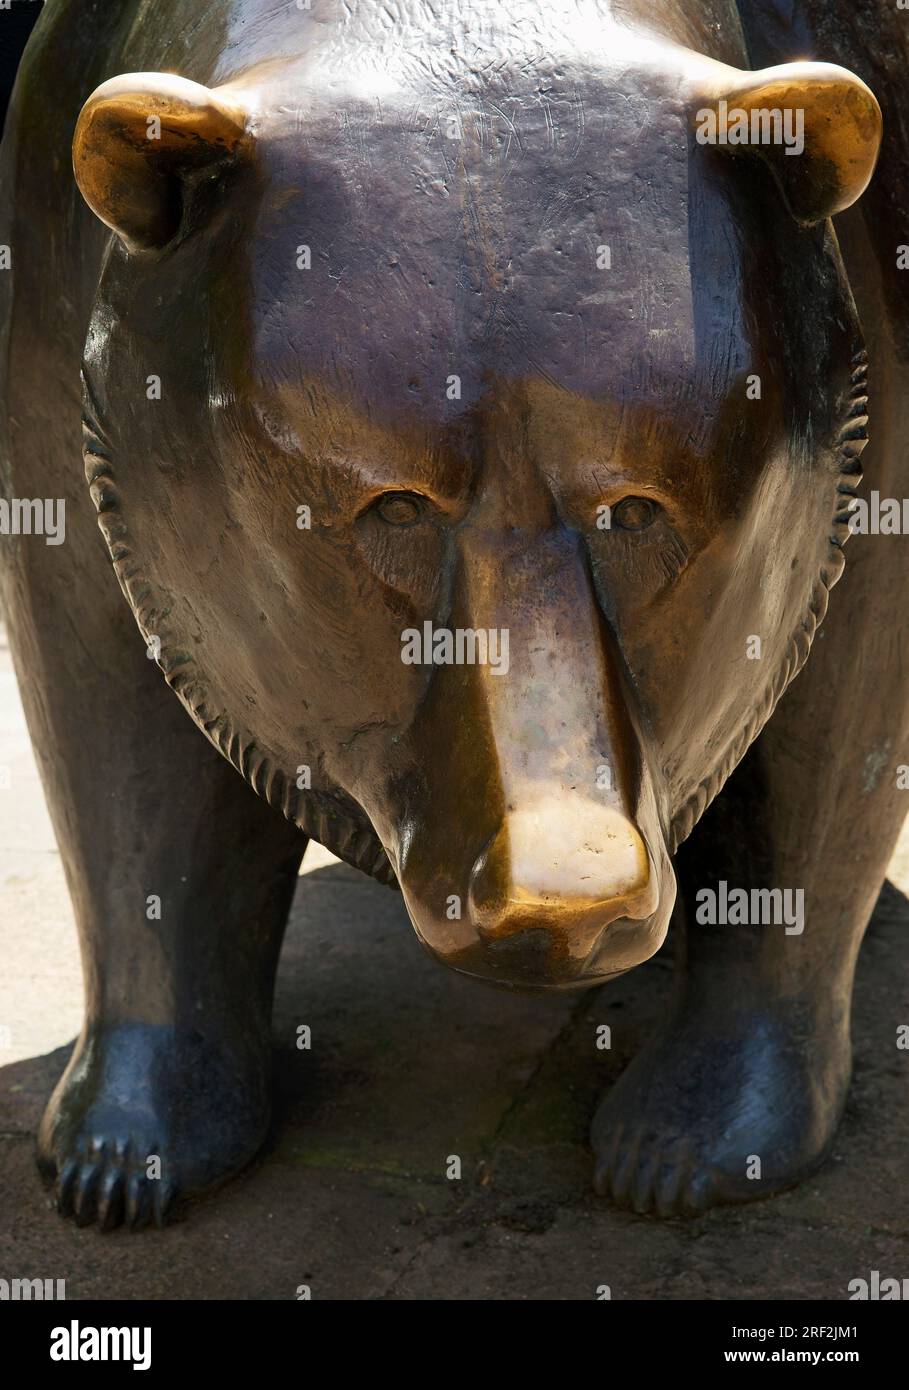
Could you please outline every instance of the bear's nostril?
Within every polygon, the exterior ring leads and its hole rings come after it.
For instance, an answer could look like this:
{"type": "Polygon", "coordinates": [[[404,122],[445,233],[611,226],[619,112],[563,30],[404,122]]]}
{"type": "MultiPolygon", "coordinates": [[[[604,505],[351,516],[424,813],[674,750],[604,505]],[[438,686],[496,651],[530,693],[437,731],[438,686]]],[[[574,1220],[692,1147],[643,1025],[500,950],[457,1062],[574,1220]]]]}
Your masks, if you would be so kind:
{"type": "Polygon", "coordinates": [[[509,937],[496,937],[486,942],[486,948],[495,958],[505,961],[513,960],[518,963],[525,963],[534,959],[543,960],[552,949],[552,934],[545,928],[536,928],[528,927],[509,937]]]}

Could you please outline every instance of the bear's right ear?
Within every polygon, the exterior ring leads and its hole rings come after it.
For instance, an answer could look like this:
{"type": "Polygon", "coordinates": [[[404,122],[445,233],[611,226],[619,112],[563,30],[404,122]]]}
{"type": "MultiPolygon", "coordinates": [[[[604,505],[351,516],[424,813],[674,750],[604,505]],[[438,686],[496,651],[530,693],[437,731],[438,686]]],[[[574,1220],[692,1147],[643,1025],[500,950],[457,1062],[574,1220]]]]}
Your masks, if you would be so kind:
{"type": "Polygon", "coordinates": [[[733,155],[758,156],[769,166],[795,219],[807,227],[847,209],[862,195],[874,172],[882,140],[882,114],[874,94],[858,76],[837,65],[807,61],[788,63],[759,71],[744,71],[713,64],[709,105],[697,111],[698,143],[715,144],[733,155]]]}
{"type": "Polygon", "coordinates": [[[117,77],[100,85],[84,104],[76,125],[73,144],[73,168],[82,196],[100,220],[115,231],[130,252],[161,248],[173,238],[181,222],[185,179],[192,174],[232,163],[249,143],[246,112],[208,88],[169,73],[134,73],[117,77]]]}

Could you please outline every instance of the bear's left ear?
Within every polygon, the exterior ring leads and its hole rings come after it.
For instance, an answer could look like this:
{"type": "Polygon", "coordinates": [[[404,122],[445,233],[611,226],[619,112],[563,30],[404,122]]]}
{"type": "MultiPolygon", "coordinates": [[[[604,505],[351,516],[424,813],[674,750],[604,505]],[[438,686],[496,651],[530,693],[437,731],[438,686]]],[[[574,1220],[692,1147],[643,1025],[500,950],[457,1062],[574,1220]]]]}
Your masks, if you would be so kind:
{"type": "Polygon", "coordinates": [[[134,73],[117,77],[100,85],[85,103],[77,121],[73,143],[73,168],[82,196],[101,221],[114,230],[130,251],[161,248],[173,238],[181,222],[185,181],[202,170],[217,173],[219,168],[234,161],[249,142],[245,112],[214,90],[169,73],[134,73]]]}
{"type": "Polygon", "coordinates": [[[796,220],[808,226],[844,210],[861,196],[874,173],[882,136],[882,113],[874,94],[860,78],[842,67],[824,63],[798,62],[752,72],[720,67],[695,117],[698,143],[715,145],[728,153],[758,155],[769,165],[796,220]]]}

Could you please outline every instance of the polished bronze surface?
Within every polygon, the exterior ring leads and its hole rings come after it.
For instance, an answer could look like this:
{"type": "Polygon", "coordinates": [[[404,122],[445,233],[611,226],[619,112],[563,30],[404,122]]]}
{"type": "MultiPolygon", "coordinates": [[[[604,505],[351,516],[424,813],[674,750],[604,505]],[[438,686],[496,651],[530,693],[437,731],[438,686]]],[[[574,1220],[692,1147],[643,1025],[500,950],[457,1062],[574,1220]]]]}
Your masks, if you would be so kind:
{"type": "Polygon", "coordinates": [[[81,111],[73,139],[73,165],[78,185],[89,207],[120,236],[125,246],[133,252],[167,244],[179,231],[181,207],[179,181],[198,169],[209,171],[221,160],[237,159],[246,140],[245,113],[217,99],[207,88],[170,74],[131,74],[105,82],[93,93],[81,111]]]}
{"type": "MultiPolygon", "coordinates": [[[[855,954],[904,810],[894,774],[905,739],[897,545],[848,533],[868,432],[868,356],[878,384],[867,456],[875,486],[901,486],[907,311],[893,275],[909,145],[887,104],[903,102],[896,72],[866,64],[845,5],[669,0],[635,3],[311,5],[112,2],[103,13],[61,0],[43,15],[26,55],[2,151],[3,241],[11,243],[2,452],[8,494],[67,497],[67,545],[6,544],[6,602],[24,697],[79,918],[90,993],[86,1031],[41,1127],[41,1161],[80,1220],[139,1221],[240,1166],[257,1149],[267,1124],[270,993],[284,919],[307,835],[401,891],[419,940],[444,963],[505,988],[564,990],[607,982],[659,950],[675,908],[681,972],[674,1015],[604,1101],[593,1126],[598,1189],[640,1210],[679,1211],[766,1194],[798,1179],[826,1154],[849,1075],[848,1011],[855,954]],[[697,921],[696,904],[719,886],[803,894],[803,924],[697,921]],[[124,1159],[163,1146],[169,1183],[151,1185],[124,1159]],[[845,540],[861,554],[797,683],[844,566],[845,540]],[[106,550],[74,474],[81,415],[85,470],[106,550]],[[165,905],[153,938],[143,913],[148,893],[165,905]],[[889,634],[871,622],[874,599],[891,603],[889,634]],[[38,227],[48,250],[39,265],[24,249],[38,227]]],[[[884,46],[909,58],[906,32],[883,3],[870,6],[884,46]]]]}

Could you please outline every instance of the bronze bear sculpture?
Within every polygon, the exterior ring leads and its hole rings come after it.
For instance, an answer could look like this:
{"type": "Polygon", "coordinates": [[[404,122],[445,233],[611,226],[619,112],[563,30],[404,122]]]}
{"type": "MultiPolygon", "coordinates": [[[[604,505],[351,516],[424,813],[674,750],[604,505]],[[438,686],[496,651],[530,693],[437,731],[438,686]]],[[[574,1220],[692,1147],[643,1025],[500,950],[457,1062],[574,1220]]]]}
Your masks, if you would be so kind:
{"type": "Polygon", "coordinates": [[[4,599],[20,684],[78,921],[87,990],[86,1024],[39,1129],[39,1157],[63,1212],[84,1223],[141,1225],[246,1164],[269,1125],[270,1005],[280,943],[307,836],[400,891],[422,944],[455,970],[512,988],[563,991],[613,979],[659,950],[675,904],[680,969],[672,1013],[601,1104],[592,1127],[597,1191],[639,1212],[686,1213],[783,1189],[827,1155],[849,1087],[851,985],[858,948],[904,814],[898,779],[909,707],[899,541],[850,532],[861,479],[887,497],[904,488],[909,328],[897,249],[909,236],[906,124],[880,118],[901,105],[909,19],[883,0],[604,0],[297,3],[52,0],[26,49],[2,145],[3,496],[65,501],[66,544],[4,536],[4,599]],[[753,900],[800,893],[800,925],[699,912],[720,891],[753,900]],[[161,921],[148,931],[147,896],[161,897],[161,921]],[[146,1176],[147,1154],[162,1155],[163,1179],[146,1176]]]}

